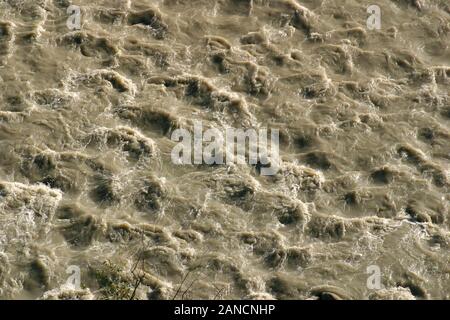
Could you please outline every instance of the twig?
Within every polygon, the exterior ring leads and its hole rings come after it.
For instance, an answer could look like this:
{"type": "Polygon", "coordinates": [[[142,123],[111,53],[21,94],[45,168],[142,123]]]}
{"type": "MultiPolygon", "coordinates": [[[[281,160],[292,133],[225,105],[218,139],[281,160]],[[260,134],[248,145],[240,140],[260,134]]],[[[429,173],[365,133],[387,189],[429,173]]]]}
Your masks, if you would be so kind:
{"type": "Polygon", "coordinates": [[[191,272],[193,270],[189,270],[185,276],[183,277],[182,281],[177,290],[173,298],[171,299],[174,300],[175,300],[175,299],[181,290],[182,287],[184,283],[187,279],[187,278],[191,272]]]}

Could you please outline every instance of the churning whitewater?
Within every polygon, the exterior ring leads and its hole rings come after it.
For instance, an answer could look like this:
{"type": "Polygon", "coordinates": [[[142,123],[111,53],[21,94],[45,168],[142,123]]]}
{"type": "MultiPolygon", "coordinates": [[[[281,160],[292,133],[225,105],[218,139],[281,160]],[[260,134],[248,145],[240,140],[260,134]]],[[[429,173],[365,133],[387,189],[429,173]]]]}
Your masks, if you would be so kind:
{"type": "MultiPolygon", "coordinates": [[[[450,2],[446,0],[0,0],[0,299],[450,299],[450,191],[450,2]],[[233,162],[173,161],[173,153],[180,141],[174,138],[177,132],[193,133],[197,122],[203,129],[224,134],[228,129],[279,132],[277,162],[269,158],[233,162]],[[263,174],[272,165],[273,174],[263,174]]],[[[210,156],[226,153],[227,145],[218,143],[210,156]]]]}

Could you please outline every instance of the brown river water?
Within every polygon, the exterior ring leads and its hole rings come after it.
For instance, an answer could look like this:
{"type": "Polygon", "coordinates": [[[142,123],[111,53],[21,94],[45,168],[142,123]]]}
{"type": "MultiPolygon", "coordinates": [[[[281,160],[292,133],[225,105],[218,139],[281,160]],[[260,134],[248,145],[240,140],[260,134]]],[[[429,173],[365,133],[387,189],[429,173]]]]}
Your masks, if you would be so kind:
{"type": "Polygon", "coordinates": [[[450,299],[450,1],[444,0],[78,0],[0,0],[0,299],[450,299]],[[274,176],[261,176],[258,164],[176,165],[171,159],[172,133],[181,127],[190,130],[196,120],[206,128],[266,128],[279,130],[280,169],[274,176]],[[370,28],[368,7],[374,4],[380,8],[379,28],[370,28]],[[67,10],[70,5],[78,6],[79,12],[67,10]]]}

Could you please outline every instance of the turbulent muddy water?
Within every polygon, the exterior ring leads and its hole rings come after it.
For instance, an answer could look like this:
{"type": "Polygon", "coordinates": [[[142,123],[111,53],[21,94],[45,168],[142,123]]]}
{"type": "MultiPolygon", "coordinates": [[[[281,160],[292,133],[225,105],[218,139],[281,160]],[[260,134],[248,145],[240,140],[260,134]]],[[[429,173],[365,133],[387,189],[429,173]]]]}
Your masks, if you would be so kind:
{"type": "Polygon", "coordinates": [[[0,0],[0,298],[201,299],[450,299],[450,218],[449,214],[450,108],[450,3],[446,0],[89,0],[0,0]],[[177,128],[191,129],[196,120],[206,128],[279,128],[281,167],[275,176],[263,176],[253,165],[176,165],[171,161],[172,133],[177,128]],[[381,29],[368,30],[369,5],[381,8],[381,29]],[[80,30],[69,30],[70,4],[81,8],[80,30]]]}

